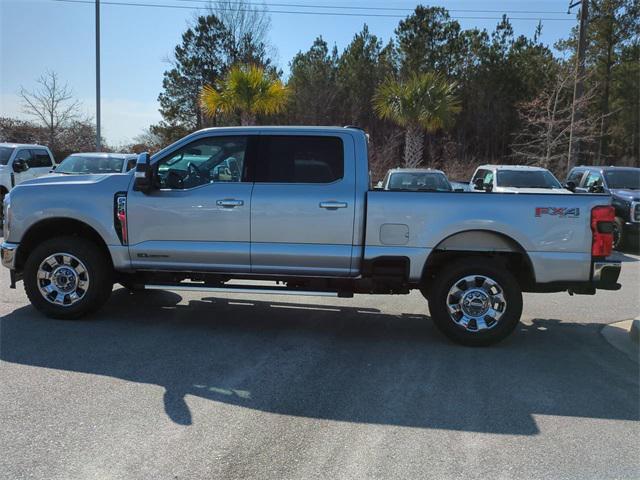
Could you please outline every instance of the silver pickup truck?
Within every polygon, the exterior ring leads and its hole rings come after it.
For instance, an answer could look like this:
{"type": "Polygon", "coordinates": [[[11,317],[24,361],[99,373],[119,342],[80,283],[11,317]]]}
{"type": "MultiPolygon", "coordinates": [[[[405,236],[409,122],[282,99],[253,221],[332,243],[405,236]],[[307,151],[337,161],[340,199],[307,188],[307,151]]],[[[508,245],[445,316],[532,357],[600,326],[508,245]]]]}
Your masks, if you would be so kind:
{"type": "Polygon", "coordinates": [[[611,254],[613,212],[608,195],[499,194],[440,192],[374,191],[370,185],[366,134],[358,128],[318,127],[245,127],[205,129],[190,135],[152,156],[140,155],[134,172],[124,174],[51,176],[22,183],[6,196],[2,263],[10,269],[12,287],[21,279],[32,304],[46,315],[57,318],[77,318],[96,310],[107,301],[115,282],[133,290],[158,289],[350,297],[354,294],[405,294],[418,288],[428,301],[430,314],[437,326],[454,341],[470,345],[486,345],[504,338],[515,328],[522,313],[522,291],[594,294],[597,288],[617,290],[621,263],[606,259],[611,254]]]}

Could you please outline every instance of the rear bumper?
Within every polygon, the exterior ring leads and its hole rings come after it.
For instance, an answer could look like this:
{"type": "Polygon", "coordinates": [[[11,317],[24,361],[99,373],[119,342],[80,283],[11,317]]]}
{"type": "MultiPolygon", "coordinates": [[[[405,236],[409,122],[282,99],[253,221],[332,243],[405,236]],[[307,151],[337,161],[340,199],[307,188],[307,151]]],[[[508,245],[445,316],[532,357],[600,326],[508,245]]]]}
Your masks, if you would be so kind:
{"type": "Polygon", "coordinates": [[[593,265],[592,282],[596,288],[612,290],[618,290],[620,286],[617,281],[621,272],[621,262],[617,261],[596,261],[593,265]],[[607,288],[611,286],[617,286],[617,288],[607,288]]]}
{"type": "Polygon", "coordinates": [[[621,271],[621,262],[610,260],[599,260],[592,263],[591,281],[579,282],[574,281],[566,282],[559,282],[541,283],[537,284],[529,291],[549,293],[566,291],[572,294],[582,294],[591,295],[595,294],[597,289],[604,290],[619,290],[622,286],[617,282],[621,271]]]}

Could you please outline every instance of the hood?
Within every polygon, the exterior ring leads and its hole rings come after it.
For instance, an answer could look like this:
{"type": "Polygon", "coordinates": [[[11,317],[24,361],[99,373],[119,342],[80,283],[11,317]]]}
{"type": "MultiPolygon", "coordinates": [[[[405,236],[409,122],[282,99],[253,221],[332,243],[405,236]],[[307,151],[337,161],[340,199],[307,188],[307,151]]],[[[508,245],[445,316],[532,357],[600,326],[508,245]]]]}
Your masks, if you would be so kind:
{"type": "Polygon", "coordinates": [[[622,189],[610,189],[610,193],[614,196],[621,198],[628,201],[640,201],[640,190],[622,189]]]}
{"type": "Polygon", "coordinates": [[[47,175],[33,179],[27,180],[20,183],[19,186],[45,185],[52,184],[58,185],[63,184],[73,185],[76,184],[87,184],[96,183],[109,176],[104,174],[72,175],[51,173],[47,175]]]}
{"type": "Polygon", "coordinates": [[[497,193],[525,193],[548,194],[572,194],[572,192],[566,189],[537,188],[527,188],[505,187],[496,187],[493,191],[497,193]]]}

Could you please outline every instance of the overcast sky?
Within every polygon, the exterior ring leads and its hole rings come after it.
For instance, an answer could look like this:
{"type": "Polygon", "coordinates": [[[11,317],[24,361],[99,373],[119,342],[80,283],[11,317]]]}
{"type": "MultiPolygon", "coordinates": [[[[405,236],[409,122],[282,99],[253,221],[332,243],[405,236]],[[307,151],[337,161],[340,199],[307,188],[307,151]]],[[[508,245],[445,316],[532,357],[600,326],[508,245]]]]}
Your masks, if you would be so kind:
{"type": "MultiPolygon", "coordinates": [[[[203,4],[198,0],[110,0],[118,2],[178,5],[187,9],[130,7],[103,4],[101,10],[102,48],[102,113],[103,135],[109,144],[118,145],[128,142],[150,124],[159,121],[157,98],[161,90],[162,75],[168,66],[166,62],[190,20],[203,4]]],[[[88,115],[95,116],[95,81],[94,6],[90,4],[57,2],[53,0],[0,0],[0,116],[25,117],[17,94],[21,87],[34,88],[37,77],[47,70],[54,70],[73,90],[88,115]]],[[[329,44],[343,49],[366,22],[372,32],[386,41],[391,37],[400,18],[366,16],[366,13],[387,14],[408,14],[417,2],[397,0],[266,0],[272,19],[271,39],[277,51],[277,63],[287,75],[289,61],[298,51],[308,49],[316,36],[322,35],[329,44]],[[404,8],[408,11],[321,9],[317,5],[404,8]],[[279,10],[296,11],[358,13],[354,16],[305,15],[275,12],[279,10]],[[316,6],[310,8],[276,6],[273,4],[290,4],[316,6]]],[[[538,17],[564,19],[543,21],[543,42],[552,46],[556,40],[566,37],[575,23],[575,16],[564,15],[568,2],[564,0],[443,0],[429,4],[450,8],[452,16],[457,17],[463,28],[477,27],[492,30],[505,8],[510,17],[529,17],[535,20],[511,20],[517,34],[533,35],[538,17]],[[519,10],[556,13],[515,13],[519,10]]]]}

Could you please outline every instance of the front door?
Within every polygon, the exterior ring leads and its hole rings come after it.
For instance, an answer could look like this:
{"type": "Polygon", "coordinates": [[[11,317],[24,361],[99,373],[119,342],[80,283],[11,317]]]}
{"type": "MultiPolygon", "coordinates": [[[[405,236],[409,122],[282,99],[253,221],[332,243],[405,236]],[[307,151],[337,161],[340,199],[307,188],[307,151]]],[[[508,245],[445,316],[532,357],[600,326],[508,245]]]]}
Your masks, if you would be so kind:
{"type": "Polygon", "coordinates": [[[247,181],[244,165],[245,155],[251,136],[228,136],[201,137],[167,154],[154,163],[160,188],[147,194],[129,189],[127,203],[127,212],[129,232],[129,249],[132,265],[137,268],[146,268],[188,271],[217,271],[250,272],[250,216],[252,183],[247,181]]]}
{"type": "Polygon", "coordinates": [[[20,172],[16,172],[13,169],[14,186],[24,181],[34,178],[31,168],[33,164],[33,158],[31,150],[23,148],[16,152],[15,156],[13,160],[12,168],[16,161],[21,160],[25,161],[29,168],[25,170],[20,172]]]}
{"type": "Polygon", "coordinates": [[[346,276],[350,275],[354,224],[355,182],[355,162],[353,139],[348,135],[307,136],[301,135],[262,135],[255,157],[255,184],[252,197],[251,228],[251,258],[252,272],[271,274],[346,276]]]}

